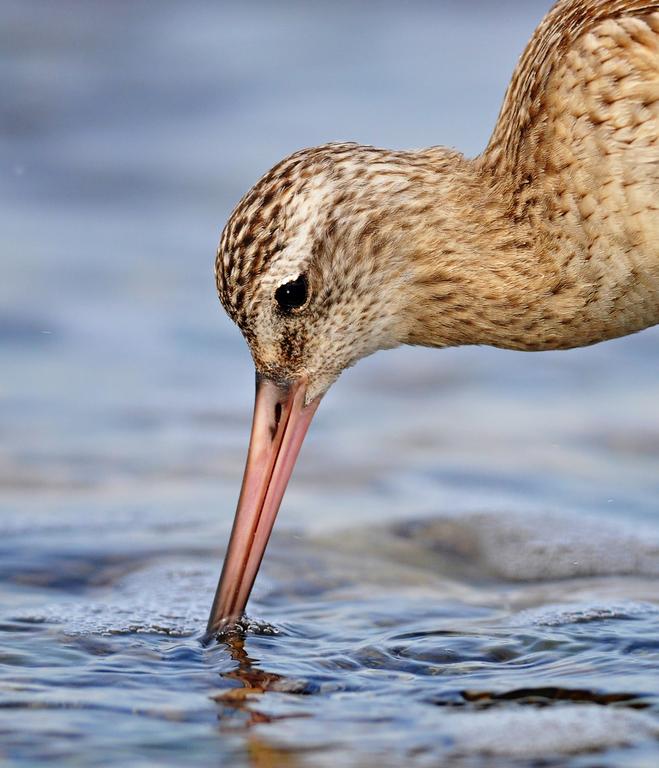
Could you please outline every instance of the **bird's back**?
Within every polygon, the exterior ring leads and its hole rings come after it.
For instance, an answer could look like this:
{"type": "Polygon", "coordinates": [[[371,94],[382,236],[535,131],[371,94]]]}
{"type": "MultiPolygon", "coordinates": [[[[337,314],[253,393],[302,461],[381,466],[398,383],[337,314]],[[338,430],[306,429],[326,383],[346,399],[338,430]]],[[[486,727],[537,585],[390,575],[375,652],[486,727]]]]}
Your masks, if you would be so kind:
{"type": "Polygon", "coordinates": [[[494,135],[479,162],[497,176],[511,180],[511,217],[528,222],[547,270],[560,274],[566,302],[583,303],[588,309],[574,327],[583,322],[584,344],[590,335],[604,338],[629,333],[659,322],[659,2],[628,1],[560,0],[537,30],[514,73],[494,135]]]}

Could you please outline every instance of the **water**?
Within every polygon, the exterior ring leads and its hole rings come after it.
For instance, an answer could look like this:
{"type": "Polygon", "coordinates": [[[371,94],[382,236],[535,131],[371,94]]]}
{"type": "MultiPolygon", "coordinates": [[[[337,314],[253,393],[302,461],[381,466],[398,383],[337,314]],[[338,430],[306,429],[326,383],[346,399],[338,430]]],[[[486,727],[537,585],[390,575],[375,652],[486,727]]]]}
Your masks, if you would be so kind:
{"type": "Polygon", "coordinates": [[[207,648],[200,642],[233,515],[251,415],[252,364],[240,336],[219,310],[211,276],[214,245],[232,204],[264,169],[295,148],[337,138],[401,147],[442,142],[475,154],[485,143],[515,59],[548,2],[469,3],[283,4],[36,2],[3,0],[0,33],[0,171],[2,270],[0,295],[0,757],[6,765],[277,765],[652,766],[659,760],[659,524],[658,331],[572,352],[529,355],[489,350],[401,350],[376,356],[347,373],[325,399],[308,439],[250,603],[251,627],[207,648]]]}

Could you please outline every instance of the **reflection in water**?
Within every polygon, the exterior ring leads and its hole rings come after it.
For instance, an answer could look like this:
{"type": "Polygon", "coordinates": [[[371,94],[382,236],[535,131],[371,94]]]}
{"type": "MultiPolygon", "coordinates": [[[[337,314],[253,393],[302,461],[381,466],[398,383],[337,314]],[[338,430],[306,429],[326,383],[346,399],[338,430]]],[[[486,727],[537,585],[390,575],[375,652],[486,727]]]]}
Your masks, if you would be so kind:
{"type": "Polygon", "coordinates": [[[261,670],[257,665],[258,661],[250,658],[245,648],[245,638],[238,631],[224,635],[220,642],[226,646],[232,660],[238,664],[237,668],[222,675],[223,679],[239,682],[239,687],[230,688],[215,696],[214,700],[232,711],[247,715],[247,725],[265,723],[285,717],[305,717],[303,713],[277,716],[269,715],[259,711],[254,705],[258,703],[258,696],[269,691],[275,691],[291,694],[303,694],[308,693],[303,686],[296,690],[295,684],[291,685],[282,675],[261,670]]]}
{"type": "Polygon", "coordinates": [[[253,730],[252,726],[261,725],[288,718],[302,718],[312,716],[301,712],[277,715],[261,711],[258,706],[260,696],[270,691],[277,691],[289,694],[305,694],[304,688],[296,692],[283,676],[263,671],[256,666],[259,662],[249,656],[245,648],[245,637],[241,630],[224,635],[221,641],[237,666],[234,670],[222,674],[223,679],[239,683],[238,687],[232,687],[214,696],[213,700],[220,705],[219,719],[221,731],[234,730],[245,731],[245,748],[250,768],[279,768],[284,765],[294,768],[299,764],[297,750],[277,746],[261,735],[253,730]]]}

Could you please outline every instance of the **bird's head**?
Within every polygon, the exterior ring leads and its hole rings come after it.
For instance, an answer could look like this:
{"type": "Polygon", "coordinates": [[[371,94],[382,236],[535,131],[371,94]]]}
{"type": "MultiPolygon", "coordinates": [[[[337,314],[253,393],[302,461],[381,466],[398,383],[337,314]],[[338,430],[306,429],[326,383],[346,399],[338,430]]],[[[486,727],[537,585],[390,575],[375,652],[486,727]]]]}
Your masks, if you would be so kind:
{"type": "Polygon", "coordinates": [[[352,144],[332,144],[298,152],[272,168],[240,201],[223,231],[216,259],[217,288],[223,306],[241,330],[251,350],[257,373],[257,390],[251,439],[241,494],[225,564],[209,622],[209,631],[215,631],[242,614],[259,566],[269,534],[304,435],[321,397],[343,370],[370,353],[407,341],[409,284],[413,284],[410,229],[429,205],[422,189],[431,189],[436,170],[427,170],[429,158],[422,153],[391,152],[352,144]]]}
{"type": "Polygon", "coordinates": [[[279,385],[304,381],[306,403],[322,396],[343,370],[374,351],[400,344],[400,308],[395,284],[404,278],[394,232],[389,233],[387,203],[395,186],[399,192],[404,177],[394,175],[391,157],[380,158],[378,150],[351,144],[333,144],[297,152],[274,167],[242,198],[223,231],[216,259],[217,289],[224,308],[241,330],[251,350],[258,375],[279,385]],[[391,165],[389,183],[383,183],[386,164],[391,165]]]}

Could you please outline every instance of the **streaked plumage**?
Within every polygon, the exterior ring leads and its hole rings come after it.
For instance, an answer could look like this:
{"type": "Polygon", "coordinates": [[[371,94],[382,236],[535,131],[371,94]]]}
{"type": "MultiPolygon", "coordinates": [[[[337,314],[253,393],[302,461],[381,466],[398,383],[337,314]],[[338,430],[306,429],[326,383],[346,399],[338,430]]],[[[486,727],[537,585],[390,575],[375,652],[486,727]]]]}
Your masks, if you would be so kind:
{"type": "MultiPolygon", "coordinates": [[[[238,204],[223,233],[216,261],[217,286],[222,303],[245,334],[259,375],[283,388],[303,382],[307,404],[318,400],[344,368],[373,351],[406,343],[440,347],[465,344],[485,344],[523,350],[560,349],[581,346],[639,331],[659,322],[659,3],[640,0],[560,0],[536,30],[514,73],[493,135],[483,154],[473,160],[441,147],[405,152],[348,144],[332,144],[296,152],[269,171],[238,204]],[[303,274],[309,283],[309,301],[294,312],[281,312],[274,298],[277,287],[303,274]]],[[[209,626],[243,609],[224,607],[209,626]]]]}

